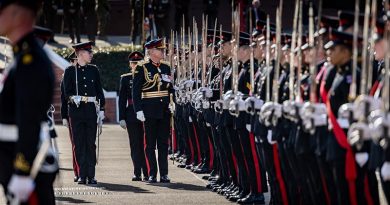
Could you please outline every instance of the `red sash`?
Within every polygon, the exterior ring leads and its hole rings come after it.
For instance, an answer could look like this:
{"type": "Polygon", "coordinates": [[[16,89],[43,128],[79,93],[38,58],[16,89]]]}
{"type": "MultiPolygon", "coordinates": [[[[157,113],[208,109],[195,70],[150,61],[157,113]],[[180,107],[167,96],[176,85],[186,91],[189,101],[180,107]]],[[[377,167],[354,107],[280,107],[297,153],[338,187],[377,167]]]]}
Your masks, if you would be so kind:
{"type": "Polygon", "coordinates": [[[324,87],[325,85],[324,80],[321,85],[321,90],[320,88],[322,98],[326,103],[328,114],[328,116],[333,127],[333,132],[335,136],[335,138],[340,146],[346,150],[346,155],[345,172],[346,179],[348,182],[349,187],[350,203],[353,205],[357,205],[356,196],[356,186],[355,181],[357,177],[357,174],[355,161],[354,154],[347,140],[347,137],[344,131],[340,126],[333,112],[332,111],[328,94],[324,87]]]}

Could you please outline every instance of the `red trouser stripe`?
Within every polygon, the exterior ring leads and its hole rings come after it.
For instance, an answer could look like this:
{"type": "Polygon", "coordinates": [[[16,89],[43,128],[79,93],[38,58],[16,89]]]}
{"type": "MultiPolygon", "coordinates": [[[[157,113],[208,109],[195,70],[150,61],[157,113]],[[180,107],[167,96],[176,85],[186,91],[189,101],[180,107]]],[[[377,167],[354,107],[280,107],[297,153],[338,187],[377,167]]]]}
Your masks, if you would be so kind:
{"type": "Polygon", "coordinates": [[[194,153],[195,155],[193,146],[192,142],[190,138],[188,138],[188,143],[190,148],[191,156],[191,160],[190,160],[192,164],[194,161],[194,153]]]}
{"type": "Polygon", "coordinates": [[[28,202],[29,205],[39,205],[39,202],[38,197],[36,191],[33,191],[29,197],[28,202]]]}
{"type": "Polygon", "coordinates": [[[209,169],[213,169],[214,157],[214,148],[212,143],[209,137],[208,140],[208,141],[210,153],[209,160],[210,158],[209,165],[209,169]]]}
{"type": "Polygon", "coordinates": [[[201,161],[201,153],[200,146],[197,133],[196,130],[195,124],[193,122],[192,125],[194,132],[196,144],[198,152],[197,154],[198,156],[198,162],[196,163],[200,163],[201,161]]]}
{"type": "Polygon", "coordinates": [[[232,160],[234,165],[235,173],[236,171],[236,176],[235,176],[237,179],[238,182],[239,180],[238,172],[239,174],[238,170],[237,159],[235,154],[233,150],[232,151],[232,160]]]}
{"type": "Polygon", "coordinates": [[[327,205],[331,205],[330,197],[327,186],[325,177],[324,176],[323,172],[324,171],[320,170],[321,181],[322,187],[323,188],[326,201],[326,203],[327,205]]]}
{"type": "Polygon", "coordinates": [[[258,193],[262,193],[262,188],[261,177],[259,161],[255,145],[255,137],[253,132],[251,132],[249,133],[251,148],[252,154],[254,162],[256,174],[257,185],[257,189],[258,193]]]}
{"type": "Polygon", "coordinates": [[[72,121],[70,117],[69,120],[69,128],[71,139],[72,147],[73,163],[76,166],[72,168],[75,169],[76,169],[77,176],[79,176],[80,170],[80,168],[77,160],[77,156],[75,152],[74,137],[72,127],[72,121]]]}
{"type": "Polygon", "coordinates": [[[177,150],[177,145],[176,136],[175,129],[172,125],[171,133],[172,131],[172,151],[174,154],[177,150]]]}
{"type": "Polygon", "coordinates": [[[275,172],[276,170],[276,176],[280,189],[280,190],[282,197],[282,201],[284,205],[288,205],[288,200],[287,193],[284,180],[282,176],[281,167],[279,159],[278,150],[277,144],[273,144],[275,145],[272,145],[273,149],[273,153],[275,172]]]}
{"type": "Polygon", "coordinates": [[[365,174],[364,181],[364,188],[365,196],[367,203],[367,205],[374,205],[374,204],[370,190],[369,185],[368,176],[369,175],[365,174]]]}
{"type": "Polygon", "coordinates": [[[147,170],[149,177],[150,175],[150,167],[149,160],[147,156],[147,151],[146,149],[147,145],[146,134],[145,129],[145,125],[143,121],[144,138],[144,152],[147,170]]]}

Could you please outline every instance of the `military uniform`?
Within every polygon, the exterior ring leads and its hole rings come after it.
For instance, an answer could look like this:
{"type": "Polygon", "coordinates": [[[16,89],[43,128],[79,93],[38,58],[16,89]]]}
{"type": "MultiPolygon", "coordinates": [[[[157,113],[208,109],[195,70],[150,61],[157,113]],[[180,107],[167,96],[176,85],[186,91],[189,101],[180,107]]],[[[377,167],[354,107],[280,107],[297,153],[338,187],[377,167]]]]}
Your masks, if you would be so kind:
{"type": "MultiPolygon", "coordinates": [[[[13,44],[14,62],[4,71],[4,75],[0,82],[0,165],[0,182],[7,194],[7,187],[15,176],[29,176],[32,170],[33,163],[40,147],[39,144],[48,137],[47,112],[51,104],[54,91],[54,72],[52,68],[51,63],[32,33],[29,33],[13,44]]],[[[41,171],[35,179],[35,188],[34,192],[38,198],[38,203],[55,204],[53,186],[55,174],[41,171]]],[[[30,8],[35,6],[33,1],[23,2],[20,5],[30,8]]],[[[5,7],[13,1],[6,2],[0,2],[0,7],[5,7]]],[[[55,160],[51,159],[52,164],[55,160]]]]}
{"type": "MultiPolygon", "coordinates": [[[[133,181],[137,181],[142,180],[141,175],[141,170],[144,176],[144,180],[148,178],[148,170],[146,165],[144,147],[144,136],[143,123],[136,118],[136,113],[134,112],[132,92],[133,84],[133,73],[131,72],[122,75],[120,80],[119,99],[119,120],[125,120],[130,144],[131,153],[131,157],[133,162],[134,170],[134,174],[133,181]]],[[[143,60],[143,55],[138,52],[134,52],[129,55],[129,62],[137,62],[143,60]]]]}
{"type": "Polygon", "coordinates": [[[77,43],[80,43],[80,11],[81,1],[79,0],[68,0],[64,2],[63,6],[64,10],[64,16],[68,26],[68,30],[71,43],[75,43],[75,37],[77,43]]]}
{"type": "MultiPolygon", "coordinates": [[[[104,111],[105,100],[101,83],[99,71],[95,65],[87,64],[83,66],[76,64],[78,65],[68,67],[65,71],[63,83],[64,83],[65,98],[68,99],[68,106],[69,120],[75,146],[75,151],[76,157],[79,167],[79,183],[82,184],[86,183],[86,177],[92,184],[96,183],[95,179],[96,151],[96,147],[95,143],[97,134],[97,117],[99,111],[104,111]],[[77,96],[81,96],[81,101],[78,106],[76,100],[72,100],[77,96]]],[[[91,43],[82,43],[74,46],[76,50],[84,49],[91,50],[91,43]]]]}
{"type": "MultiPolygon", "coordinates": [[[[170,133],[170,120],[171,114],[168,106],[170,102],[170,94],[173,93],[173,87],[171,81],[171,71],[169,65],[162,63],[157,63],[150,60],[138,65],[134,73],[133,86],[133,100],[135,113],[143,111],[145,119],[144,125],[146,140],[146,146],[145,150],[148,164],[150,168],[149,173],[149,182],[156,182],[157,168],[157,163],[155,153],[156,144],[157,144],[158,154],[158,163],[160,175],[160,182],[169,182],[168,173],[168,144],[170,133]]],[[[145,44],[145,48],[150,49],[156,49],[165,48],[162,39],[157,39],[145,44]]]]}

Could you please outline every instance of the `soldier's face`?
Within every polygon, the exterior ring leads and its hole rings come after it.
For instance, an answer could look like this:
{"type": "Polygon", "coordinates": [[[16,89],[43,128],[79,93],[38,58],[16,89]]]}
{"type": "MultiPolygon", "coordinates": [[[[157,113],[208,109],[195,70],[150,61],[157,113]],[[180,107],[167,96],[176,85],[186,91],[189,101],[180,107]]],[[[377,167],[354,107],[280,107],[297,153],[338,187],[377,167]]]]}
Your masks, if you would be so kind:
{"type": "Polygon", "coordinates": [[[385,58],[385,53],[386,53],[388,49],[387,48],[386,41],[383,39],[381,39],[376,42],[375,42],[374,46],[374,50],[375,60],[381,60],[385,58]]]}
{"type": "Polygon", "coordinates": [[[12,5],[10,5],[0,10],[0,34],[1,36],[5,36],[9,34],[11,29],[12,29],[14,17],[13,19],[14,10],[14,6],[12,5]]]}
{"type": "Polygon", "coordinates": [[[345,61],[350,59],[350,53],[346,47],[339,45],[337,45],[327,50],[327,59],[331,64],[336,66],[338,65],[342,65],[346,62],[345,61]]]}
{"type": "Polygon", "coordinates": [[[222,47],[222,52],[223,56],[230,56],[231,54],[231,50],[232,48],[230,43],[228,42],[226,43],[224,43],[222,47]]]}
{"type": "Polygon", "coordinates": [[[78,52],[78,55],[79,53],[78,58],[87,63],[91,63],[93,55],[93,52],[91,51],[82,50],[78,52]]]}
{"type": "Polygon", "coordinates": [[[164,58],[164,53],[163,51],[165,50],[161,49],[154,49],[150,50],[150,53],[149,53],[151,57],[161,60],[164,58]]]}

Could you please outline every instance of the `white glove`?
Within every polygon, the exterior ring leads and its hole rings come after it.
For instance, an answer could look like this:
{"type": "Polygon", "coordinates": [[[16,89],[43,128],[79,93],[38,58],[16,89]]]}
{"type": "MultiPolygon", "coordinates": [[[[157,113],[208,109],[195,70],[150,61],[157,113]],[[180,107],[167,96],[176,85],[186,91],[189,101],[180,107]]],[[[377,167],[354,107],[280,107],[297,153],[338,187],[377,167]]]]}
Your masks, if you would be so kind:
{"type": "Polygon", "coordinates": [[[8,185],[8,190],[15,198],[16,199],[21,201],[22,202],[26,202],[29,198],[30,195],[33,191],[35,187],[35,185],[33,179],[28,176],[24,176],[16,175],[14,174],[11,179],[9,184],[8,185]]]}
{"type": "Polygon", "coordinates": [[[138,111],[136,114],[136,118],[141,121],[144,122],[145,121],[145,117],[143,111],[138,111]]]}
{"type": "Polygon", "coordinates": [[[105,112],[103,111],[99,111],[99,118],[102,122],[105,118],[105,114],[104,116],[105,112]]]}
{"type": "Polygon", "coordinates": [[[63,120],[62,118],[62,122],[63,126],[68,127],[69,127],[69,125],[68,120],[64,118],[63,120]]]}
{"type": "Polygon", "coordinates": [[[355,159],[357,163],[360,167],[362,167],[367,163],[369,156],[367,152],[364,152],[360,153],[356,153],[355,155],[355,159]]]}
{"type": "Polygon", "coordinates": [[[126,121],[124,120],[120,120],[119,124],[121,128],[126,129],[127,128],[126,123],[126,121]]]}
{"type": "Polygon", "coordinates": [[[269,143],[269,144],[274,145],[272,144],[276,144],[276,141],[273,141],[272,138],[272,132],[273,131],[269,130],[267,135],[267,139],[269,143]]]}
{"type": "Polygon", "coordinates": [[[175,111],[175,104],[173,103],[169,103],[169,106],[168,107],[171,113],[173,114],[175,111]]]}
{"type": "Polygon", "coordinates": [[[193,117],[189,116],[189,122],[192,122],[192,118],[193,117]]]}
{"type": "Polygon", "coordinates": [[[385,162],[382,167],[381,170],[381,175],[384,181],[390,181],[390,162],[385,162]]]}
{"type": "Polygon", "coordinates": [[[246,124],[246,129],[249,131],[247,132],[251,132],[251,124],[246,124]]]}

